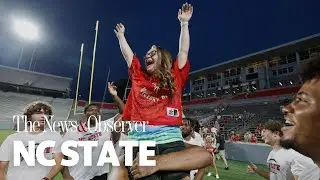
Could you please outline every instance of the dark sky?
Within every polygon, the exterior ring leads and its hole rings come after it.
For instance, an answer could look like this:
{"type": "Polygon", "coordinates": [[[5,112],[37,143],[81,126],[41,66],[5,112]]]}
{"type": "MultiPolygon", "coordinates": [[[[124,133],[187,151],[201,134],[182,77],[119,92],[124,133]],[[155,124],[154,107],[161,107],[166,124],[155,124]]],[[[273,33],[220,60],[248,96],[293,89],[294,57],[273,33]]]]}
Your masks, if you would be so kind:
{"type": "MultiPolygon", "coordinates": [[[[84,60],[80,88],[81,97],[87,100],[89,87],[96,20],[100,20],[99,34],[97,47],[93,91],[93,99],[98,101],[102,99],[108,69],[111,69],[110,80],[116,80],[127,77],[127,71],[126,64],[122,57],[113,29],[117,23],[122,22],[126,27],[126,36],[132,48],[140,58],[154,44],[167,48],[175,56],[178,51],[178,43],[180,26],[177,16],[177,12],[181,5],[187,1],[181,0],[52,0],[0,0],[0,61],[1,65],[16,67],[22,47],[25,46],[21,67],[28,68],[33,48],[37,48],[35,52],[35,71],[74,78],[73,85],[73,90],[76,83],[81,41],[85,43],[84,60]],[[30,19],[39,25],[42,37],[36,42],[26,42],[19,40],[12,29],[12,18],[20,18],[30,19]]],[[[270,0],[266,1],[248,0],[244,1],[234,0],[217,1],[213,0],[192,0],[187,2],[194,4],[194,13],[190,23],[191,43],[190,59],[193,70],[241,56],[294,40],[320,32],[320,0],[270,0]]]]}

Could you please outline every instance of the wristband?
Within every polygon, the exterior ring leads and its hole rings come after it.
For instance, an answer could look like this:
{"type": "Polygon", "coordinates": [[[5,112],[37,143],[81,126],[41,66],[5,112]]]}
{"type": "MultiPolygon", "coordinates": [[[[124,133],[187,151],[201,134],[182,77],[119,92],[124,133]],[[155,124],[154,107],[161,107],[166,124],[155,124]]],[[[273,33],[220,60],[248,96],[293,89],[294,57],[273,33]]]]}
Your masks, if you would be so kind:
{"type": "Polygon", "coordinates": [[[188,21],[186,22],[181,22],[180,24],[181,26],[188,25],[188,21]]]}

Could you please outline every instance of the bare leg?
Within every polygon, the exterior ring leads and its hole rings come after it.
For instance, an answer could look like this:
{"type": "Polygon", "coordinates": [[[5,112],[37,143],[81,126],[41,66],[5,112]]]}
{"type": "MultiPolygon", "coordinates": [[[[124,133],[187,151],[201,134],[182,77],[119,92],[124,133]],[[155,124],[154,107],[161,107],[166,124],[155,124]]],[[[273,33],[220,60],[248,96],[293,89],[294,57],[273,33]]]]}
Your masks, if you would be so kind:
{"type": "Polygon", "coordinates": [[[216,174],[217,175],[218,175],[218,171],[216,165],[214,154],[215,153],[212,153],[213,157],[213,164],[216,174]]]}
{"type": "Polygon", "coordinates": [[[225,150],[221,150],[220,152],[219,150],[219,153],[223,160],[226,168],[228,167],[227,161],[225,157],[225,150]]]}
{"type": "Polygon", "coordinates": [[[204,148],[197,146],[193,146],[184,150],[170,153],[156,156],[147,158],[156,160],[156,166],[146,167],[148,166],[139,166],[139,162],[138,161],[139,157],[139,153],[133,163],[133,165],[131,169],[131,172],[134,177],[138,179],[153,174],[158,171],[189,171],[195,169],[200,169],[209,166],[212,162],[212,157],[209,152],[207,152],[204,148]]]}

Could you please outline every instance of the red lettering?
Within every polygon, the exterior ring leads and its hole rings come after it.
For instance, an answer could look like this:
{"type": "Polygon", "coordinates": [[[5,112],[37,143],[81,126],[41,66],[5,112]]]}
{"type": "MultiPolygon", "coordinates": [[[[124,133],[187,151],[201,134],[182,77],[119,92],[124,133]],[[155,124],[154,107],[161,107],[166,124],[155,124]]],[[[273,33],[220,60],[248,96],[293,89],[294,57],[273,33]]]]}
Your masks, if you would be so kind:
{"type": "Polygon", "coordinates": [[[52,151],[52,147],[48,147],[44,149],[44,153],[50,153],[52,151]]]}

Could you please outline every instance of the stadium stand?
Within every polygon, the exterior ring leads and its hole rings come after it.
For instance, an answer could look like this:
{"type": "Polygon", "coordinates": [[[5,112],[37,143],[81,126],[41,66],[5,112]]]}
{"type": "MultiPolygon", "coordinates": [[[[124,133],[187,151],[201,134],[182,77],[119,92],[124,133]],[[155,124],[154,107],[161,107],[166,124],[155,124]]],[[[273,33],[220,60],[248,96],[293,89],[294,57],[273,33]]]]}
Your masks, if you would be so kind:
{"type": "MultiPolygon", "coordinates": [[[[16,119],[13,119],[13,116],[18,115],[23,115],[24,108],[29,104],[33,102],[34,101],[44,101],[51,105],[53,109],[53,121],[60,121],[67,120],[69,116],[69,114],[73,104],[73,100],[71,99],[63,99],[36,95],[22,94],[10,92],[0,92],[0,101],[2,102],[0,105],[0,113],[1,117],[0,124],[0,129],[13,129],[14,126],[17,121],[16,119]]],[[[20,125],[23,125],[23,122],[21,122],[20,125]]]]}
{"type": "Polygon", "coordinates": [[[4,91],[14,91],[19,92],[32,91],[41,95],[46,95],[60,97],[69,97],[70,91],[70,87],[72,80],[71,78],[57,76],[41,73],[24,70],[10,67],[2,66],[0,64],[0,89],[4,91]]]}
{"type": "MultiPolygon", "coordinates": [[[[51,105],[53,109],[53,121],[60,121],[67,120],[73,105],[73,99],[69,99],[70,87],[72,80],[71,78],[57,76],[29,71],[10,67],[0,66],[0,118],[0,129],[13,129],[17,121],[13,119],[13,116],[18,115],[23,115],[24,108],[29,104],[34,101],[44,101],[51,105]]],[[[22,121],[19,125],[23,125],[22,121]]]]}

